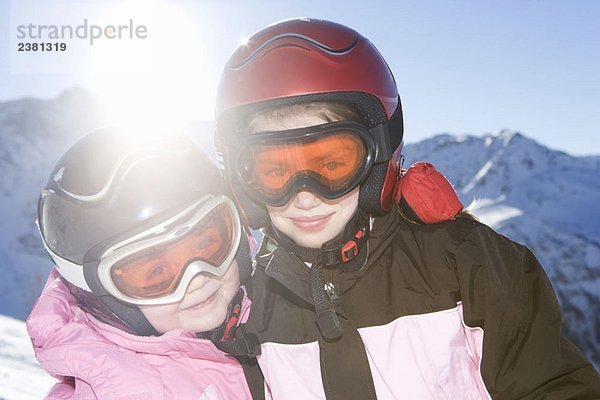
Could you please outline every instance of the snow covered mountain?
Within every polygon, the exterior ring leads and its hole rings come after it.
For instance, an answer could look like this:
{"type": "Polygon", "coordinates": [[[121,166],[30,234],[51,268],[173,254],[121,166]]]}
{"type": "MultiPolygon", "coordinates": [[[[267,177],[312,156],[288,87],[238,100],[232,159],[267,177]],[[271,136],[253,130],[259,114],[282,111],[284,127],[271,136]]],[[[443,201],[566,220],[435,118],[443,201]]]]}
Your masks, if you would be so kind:
{"type": "MultiPolygon", "coordinates": [[[[407,165],[416,161],[429,160],[452,181],[466,205],[476,200],[473,210],[480,220],[492,226],[507,236],[530,247],[544,266],[550,277],[564,309],[567,333],[600,369],[600,223],[600,157],[574,157],[559,151],[551,150],[518,133],[506,130],[481,137],[467,136],[439,135],[415,144],[406,144],[407,165]]],[[[26,317],[50,270],[51,264],[42,247],[35,224],[37,198],[52,164],[71,143],[86,132],[110,122],[93,96],[83,89],[73,89],[54,99],[47,100],[28,98],[0,103],[0,314],[22,319],[26,317]]],[[[212,139],[212,122],[189,123],[184,130],[204,147],[210,150],[212,139]]],[[[11,355],[10,351],[0,349],[0,366],[11,360],[21,360],[24,373],[28,374],[30,361],[11,355]]],[[[0,344],[9,342],[7,330],[0,330],[0,344]]],[[[0,399],[5,398],[4,383],[0,383],[0,399]]],[[[0,382],[7,382],[6,373],[0,371],[0,382]]],[[[5,319],[0,319],[0,327],[5,326],[5,319]]]]}
{"type": "Polygon", "coordinates": [[[27,98],[0,104],[0,188],[0,209],[2,213],[0,220],[0,294],[0,313],[24,319],[48,274],[49,268],[48,260],[42,248],[35,225],[37,198],[51,167],[66,146],[83,133],[99,125],[98,107],[90,94],[80,89],[74,89],[64,93],[56,99],[46,100],[27,98]]]}
{"type": "Polygon", "coordinates": [[[565,332],[594,362],[597,368],[600,364],[600,157],[573,157],[563,152],[551,150],[517,132],[504,130],[480,137],[441,135],[407,146],[404,152],[407,156],[405,166],[421,160],[431,161],[453,183],[463,202],[483,222],[493,227],[506,236],[529,247],[540,261],[550,278],[563,308],[565,320],[565,332]]]}

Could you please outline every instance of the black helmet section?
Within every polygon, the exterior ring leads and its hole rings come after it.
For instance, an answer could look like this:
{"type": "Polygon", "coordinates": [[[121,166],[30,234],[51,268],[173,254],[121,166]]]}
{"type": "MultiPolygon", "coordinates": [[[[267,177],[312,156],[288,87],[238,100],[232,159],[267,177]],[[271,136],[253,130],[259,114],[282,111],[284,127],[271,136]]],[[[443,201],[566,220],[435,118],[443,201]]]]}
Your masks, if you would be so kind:
{"type": "Polygon", "coordinates": [[[164,215],[173,214],[207,194],[224,194],[226,189],[211,161],[185,136],[132,136],[115,128],[104,128],[88,134],[69,148],[53,167],[40,199],[39,221],[44,240],[51,251],[72,262],[81,265],[87,251],[102,242],[111,241],[118,236],[142,231],[153,223],[154,219],[163,219],[164,215]]]}
{"type": "MultiPolygon", "coordinates": [[[[354,107],[362,115],[367,128],[379,127],[380,137],[375,140],[383,144],[377,151],[389,160],[401,145],[403,137],[402,110],[394,77],[385,60],[369,40],[350,28],[330,21],[304,18],[297,18],[271,25],[258,32],[236,50],[224,68],[217,97],[216,114],[217,125],[215,143],[229,177],[233,176],[232,150],[236,145],[236,135],[244,131],[250,116],[263,109],[307,102],[344,102],[354,107]]],[[[383,215],[390,209],[393,202],[393,194],[399,173],[397,166],[388,160],[375,165],[371,174],[361,188],[359,206],[372,215],[383,215]]],[[[244,211],[248,224],[254,228],[264,226],[269,220],[264,205],[255,203],[234,187],[235,194],[244,211]]]]}
{"type": "MultiPolygon", "coordinates": [[[[108,247],[164,221],[206,195],[229,195],[229,189],[215,164],[187,136],[171,134],[135,134],[115,127],[106,127],[89,133],[70,147],[53,167],[38,202],[38,221],[43,242],[51,253],[73,264],[83,266],[93,249],[108,247]]],[[[144,323],[145,319],[137,307],[119,302],[103,293],[93,293],[101,298],[104,304],[122,320],[128,323],[140,334],[153,334],[144,323]]],[[[241,280],[249,278],[251,266],[246,244],[238,249],[238,260],[241,280]]],[[[90,289],[73,277],[61,273],[62,278],[85,291],[90,289]]],[[[247,240],[246,235],[242,234],[242,240],[247,240]]]]}

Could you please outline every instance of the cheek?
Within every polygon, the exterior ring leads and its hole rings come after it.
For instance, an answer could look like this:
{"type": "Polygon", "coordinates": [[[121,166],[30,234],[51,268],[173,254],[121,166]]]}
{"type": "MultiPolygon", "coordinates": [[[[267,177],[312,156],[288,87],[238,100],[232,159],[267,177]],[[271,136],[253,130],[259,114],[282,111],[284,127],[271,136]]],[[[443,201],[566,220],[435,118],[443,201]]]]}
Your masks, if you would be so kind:
{"type": "Polygon", "coordinates": [[[348,222],[357,209],[358,208],[359,188],[356,188],[348,194],[343,197],[338,204],[340,208],[340,215],[344,221],[344,224],[348,222]]]}
{"type": "Polygon", "coordinates": [[[172,304],[151,306],[138,306],[148,321],[155,329],[161,333],[177,328],[177,315],[180,303],[176,303],[172,304]]]}
{"type": "Polygon", "coordinates": [[[292,198],[286,205],[279,207],[274,207],[266,204],[266,208],[268,212],[269,216],[271,220],[279,218],[282,218],[290,207],[292,203],[294,198],[292,198]]]}
{"type": "Polygon", "coordinates": [[[234,260],[230,267],[222,278],[222,282],[224,291],[227,296],[233,298],[240,286],[239,268],[236,260],[234,260]]]}
{"type": "Polygon", "coordinates": [[[276,207],[266,206],[271,223],[279,230],[289,235],[290,234],[289,230],[292,229],[291,222],[287,221],[286,212],[288,208],[287,206],[280,207],[276,207]]]}
{"type": "Polygon", "coordinates": [[[350,208],[355,211],[358,206],[359,193],[360,189],[359,186],[352,191],[344,197],[341,203],[344,207],[350,208]]]}

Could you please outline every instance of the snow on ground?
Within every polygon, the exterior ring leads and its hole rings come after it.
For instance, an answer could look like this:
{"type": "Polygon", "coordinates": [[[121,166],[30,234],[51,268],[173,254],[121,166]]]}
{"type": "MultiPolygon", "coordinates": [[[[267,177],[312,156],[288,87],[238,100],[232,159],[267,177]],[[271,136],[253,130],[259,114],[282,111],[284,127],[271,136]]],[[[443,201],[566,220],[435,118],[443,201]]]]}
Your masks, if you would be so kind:
{"type": "Polygon", "coordinates": [[[523,211],[521,209],[503,204],[498,204],[504,200],[504,196],[501,196],[496,199],[482,198],[475,201],[470,205],[466,209],[473,213],[482,223],[492,227],[498,227],[510,219],[523,215],[523,211]]]}
{"type": "Polygon", "coordinates": [[[31,342],[27,333],[24,322],[4,315],[0,315],[0,400],[17,400],[42,399],[56,381],[41,368],[35,358],[31,342]]]}

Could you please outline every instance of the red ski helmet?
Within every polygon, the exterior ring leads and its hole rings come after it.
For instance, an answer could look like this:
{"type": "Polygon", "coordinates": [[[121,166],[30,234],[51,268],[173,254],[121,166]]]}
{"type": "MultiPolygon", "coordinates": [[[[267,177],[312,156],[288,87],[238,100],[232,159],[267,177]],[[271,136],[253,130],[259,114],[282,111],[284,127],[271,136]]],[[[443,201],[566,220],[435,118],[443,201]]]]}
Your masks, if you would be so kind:
{"type": "MultiPolygon", "coordinates": [[[[402,147],[403,133],[402,109],[395,80],[387,63],[370,41],[354,30],[343,25],[325,20],[298,18],[273,24],[256,33],[236,49],[224,68],[217,95],[215,144],[221,163],[229,178],[234,178],[232,158],[240,135],[248,134],[246,129],[248,121],[255,113],[269,108],[316,101],[341,101],[354,107],[363,117],[365,126],[372,131],[377,149],[377,159],[367,178],[360,186],[359,206],[372,215],[383,215],[391,208],[398,176],[398,157],[402,147]]],[[[266,225],[270,222],[263,204],[258,204],[243,193],[234,183],[235,194],[250,226],[255,229],[266,225]]]]}

